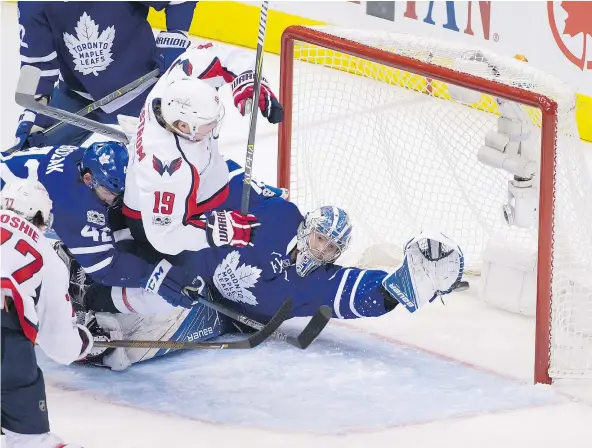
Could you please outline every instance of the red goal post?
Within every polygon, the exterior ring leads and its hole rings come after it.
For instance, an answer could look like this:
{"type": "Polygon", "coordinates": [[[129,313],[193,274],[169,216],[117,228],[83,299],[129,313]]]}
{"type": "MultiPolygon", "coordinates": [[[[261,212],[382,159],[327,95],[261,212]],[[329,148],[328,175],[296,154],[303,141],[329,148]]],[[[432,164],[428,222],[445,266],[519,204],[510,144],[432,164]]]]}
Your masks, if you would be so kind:
{"type": "MultiPolygon", "coordinates": [[[[316,64],[338,71],[352,73],[347,64],[340,63],[333,66],[336,57],[345,58],[358,64],[360,60],[399,70],[425,78],[428,86],[423,89],[411,89],[422,94],[431,93],[430,88],[434,85],[433,80],[469,89],[540,110],[540,177],[538,217],[538,251],[536,307],[536,338],[534,380],[538,383],[550,383],[549,369],[551,346],[551,299],[553,267],[554,216],[558,107],[557,101],[533,89],[501,82],[490,76],[481,76],[457,70],[452,67],[429,61],[433,56],[419,55],[415,57],[408,52],[397,52],[397,48],[385,48],[384,39],[381,34],[381,45],[373,45],[366,39],[354,39],[356,34],[350,30],[340,34],[340,28],[312,28],[292,25],[284,31],[281,45],[280,100],[284,108],[285,118],[279,129],[278,185],[287,188],[294,187],[293,169],[295,153],[293,139],[295,111],[293,106],[299,95],[306,93],[301,80],[295,83],[295,64],[316,64]],[[299,55],[295,58],[295,51],[300,51],[299,55]]],[[[320,83],[324,77],[321,73],[316,79],[320,83]]],[[[309,79],[310,84],[315,82],[314,74],[309,79]]],[[[440,43],[439,48],[446,48],[447,43],[440,43]]],[[[327,104],[326,111],[334,110],[327,104]]],[[[369,33],[360,31],[362,37],[369,33]]],[[[360,104],[364,104],[364,98],[360,98],[360,104]]],[[[389,33],[382,33],[387,39],[389,33]]],[[[335,160],[341,160],[337,154],[335,160]]]]}

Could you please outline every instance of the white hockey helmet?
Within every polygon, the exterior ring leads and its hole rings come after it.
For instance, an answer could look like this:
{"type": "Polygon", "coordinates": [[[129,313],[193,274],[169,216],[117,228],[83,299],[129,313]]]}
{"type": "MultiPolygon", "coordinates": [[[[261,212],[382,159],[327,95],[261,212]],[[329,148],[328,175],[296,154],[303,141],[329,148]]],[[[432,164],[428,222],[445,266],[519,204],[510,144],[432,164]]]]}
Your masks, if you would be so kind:
{"type": "Polygon", "coordinates": [[[51,210],[53,204],[44,186],[36,180],[30,179],[18,179],[5,184],[1,192],[0,209],[11,210],[44,231],[52,227],[53,217],[51,210]]]}
{"type": "Polygon", "coordinates": [[[172,128],[174,132],[182,137],[192,141],[201,141],[212,133],[217,138],[222,119],[224,115],[224,108],[216,89],[203,80],[193,77],[184,76],[175,78],[166,86],[161,99],[161,115],[166,124],[172,128]],[[185,122],[188,126],[188,131],[184,132],[178,128],[179,122],[185,122]]]}

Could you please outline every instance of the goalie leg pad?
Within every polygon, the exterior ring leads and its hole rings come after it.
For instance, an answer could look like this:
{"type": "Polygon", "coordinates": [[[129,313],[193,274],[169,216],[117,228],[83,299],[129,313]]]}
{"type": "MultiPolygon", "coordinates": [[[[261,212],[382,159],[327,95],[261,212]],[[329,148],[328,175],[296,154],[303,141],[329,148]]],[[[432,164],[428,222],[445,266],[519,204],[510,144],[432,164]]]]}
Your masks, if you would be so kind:
{"type": "Polygon", "coordinates": [[[395,299],[407,308],[410,312],[414,312],[422,306],[434,300],[436,297],[450,293],[461,280],[464,268],[464,257],[459,246],[441,233],[427,230],[406,244],[404,249],[405,257],[401,265],[395,272],[385,277],[382,283],[383,288],[395,299]]]}

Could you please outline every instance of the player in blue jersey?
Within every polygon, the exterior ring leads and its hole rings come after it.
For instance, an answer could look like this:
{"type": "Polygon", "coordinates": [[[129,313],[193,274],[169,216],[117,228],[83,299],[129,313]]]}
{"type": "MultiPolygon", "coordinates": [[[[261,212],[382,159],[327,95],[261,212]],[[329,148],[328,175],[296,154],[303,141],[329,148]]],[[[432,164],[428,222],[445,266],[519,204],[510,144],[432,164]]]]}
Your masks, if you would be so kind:
{"type": "MultiPolygon", "coordinates": [[[[163,73],[178,55],[185,51],[190,44],[187,34],[192,20],[196,2],[174,2],[164,1],[142,2],[107,2],[99,1],[77,2],[38,2],[18,1],[21,65],[32,65],[40,68],[42,76],[37,91],[36,100],[71,112],[75,112],[157,68],[163,73]],[[155,38],[147,19],[149,7],[166,11],[167,31],[163,31],[155,38]]],[[[56,122],[26,109],[19,119],[14,147],[68,144],[79,145],[91,134],[87,130],[67,125],[44,137],[39,131],[56,122]]],[[[151,87],[157,80],[153,79],[101,108],[89,114],[88,118],[109,124],[117,123],[117,114],[138,116],[151,87]]]]}
{"type": "MultiPolygon", "coordinates": [[[[213,300],[261,322],[267,322],[284,299],[289,296],[294,303],[292,316],[311,316],[323,304],[331,307],[334,318],[349,319],[380,316],[391,311],[400,303],[412,313],[440,296],[450,293],[461,281],[464,265],[463,253],[456,244],[438,232],[423,232],[404,246],[405,257],[400,266],[391,272],[340,266],[334,262],[348,248],[352,229],[347,213],[337,207],[325,206],[303,216],[295,205],[279,198],[274,198],[253,209],[261,223],[254,245],[242,248],[230,247],[213,247],[194,252],[185,267],[187,274],[185,279],[179,279],[180,288],[190,297],[195,292],[210,296],[213,300]]],[[[107,332],[116,332],[127,339],[141,339],[147,335],[178,341],[189,340],[211,330],[188,311],[171,312],[159,318],[132,315],[136,300],[146,303],[141,297],[146,291],[128,289],[128,307],[106,293],[102,300],[111,300],[122,314],[96,313],[97,322],[107,332]]],[[[135,362],[165,353],[133,349],[118,349],[105,360],[105,365],[116,368],[124,368],[135,362]]],[[[191,302],[179,304],[190,307],[191,302]]]]}
{"type": "MultiPolygon", "coordinates": [[[[157,293],[171,303],[185,302],[188,298],[181,294],[178,282],[184,278],[185,270],[172,265],[182,265],[184,254],[169,256],[157,252],[148,244],[133,240],[121,211],[121,195],[124,189],[128,156],[126,148],[117,142],[98,142],[87,148],[72,146],[62,146],[28,149],[2,157],[2,181],[9,181],[15,178],[35,177],[44,185],[53,201],[54,224],[53,229],[77,263],[72,268],[72,277],[79,278],[89,276],[96,285],[93,291],[99,292],[102,287],[115,287],[120,303],[128,304],[125,288],[142,288],[157,293]],[[167,271],[166,276],[160,276],[158,283],[154,280],[165,266],[167,271]]],[[[243,182],[243,171],[239,165],[230,160],[226,162],[230,174],[229,181],[233,192],[232,199],[235,203],[239,201],[243,182]]],[[[251,197],[254,205],[272,197],[281,196],[283,192],[253,180],[251,197]]],[[[141,312],[148,308],[152,312],[169,310],[171,306],[154,294],[145,294],[145,298],[148,302],[145,306],[136,303],[134,310],[141,312]]],[[[93,308],[105,311],[118,311],[111,306],[97,307],[93,308]]],[[[89,294],[88,300],[92,302],[94,294],[89,294]]]]}

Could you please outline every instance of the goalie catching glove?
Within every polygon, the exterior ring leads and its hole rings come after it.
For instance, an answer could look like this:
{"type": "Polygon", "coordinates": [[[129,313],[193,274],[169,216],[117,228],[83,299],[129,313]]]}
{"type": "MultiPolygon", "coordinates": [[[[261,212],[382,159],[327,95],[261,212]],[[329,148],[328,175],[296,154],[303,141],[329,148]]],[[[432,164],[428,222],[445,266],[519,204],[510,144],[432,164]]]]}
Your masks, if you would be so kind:
{"type": "Polygon", "coordinates": [[[419,236],[408,242],[404,249],[405,257],[400,267],[393,273],[384,278],[381,285],[391,296],[407,308],[411,313],[438,297],[452,292],[461,281],[464,269],[464,257],[459,246],[439,232],[422,232],[419,236]]]}
{"type": "MultiPolygon", "coordinates": [[[[232,83],[232,89],[235,105],[243,116],[251,111],[249,105],[252,104],[252,100],[254,92],[254,71],[249,70],[236,77],[232,83]]],[[[284,111],[282,106],[279,102],[267,83],[266,79],[262,77],[261,81],[259,101],[259,107],[263,115],[270,123],[274,124],[282,122],[284,117],[284,111]]]]}

